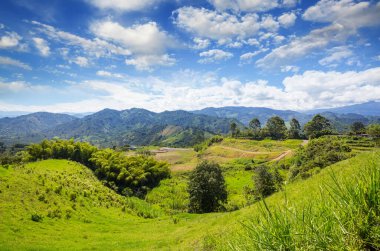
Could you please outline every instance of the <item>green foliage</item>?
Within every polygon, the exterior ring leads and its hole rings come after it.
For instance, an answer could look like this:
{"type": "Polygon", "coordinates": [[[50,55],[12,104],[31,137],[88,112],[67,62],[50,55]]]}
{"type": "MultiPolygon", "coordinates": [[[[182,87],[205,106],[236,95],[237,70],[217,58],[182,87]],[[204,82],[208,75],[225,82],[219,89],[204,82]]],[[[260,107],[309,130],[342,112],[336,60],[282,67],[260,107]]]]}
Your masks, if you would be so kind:
{"type": "Polygon", "coordinates": [[[254,171],[255,175],[254,173],[253,179],[254,187],[253,193],[256,199],[261,199],[266,197],[272,194],[280,189],[282,185],[282,178],[278,172],[277,170],[272,171],[268,170],[268,167],[264,165],[259,165],[261,166],[256,167],[254,171]]]}
{"type": "Polygon", "coordinates": [[[299,121],[297,119],[293,118],[290,122],[290,127],[288,131],[288,138],[293,139],[298,139],[302,137],[301,132],[301,127],[299,121]]]}
{"type": "Polygon", "coordinates": [[[161,180],[170,177],[170,171],[167,164],[163,162],[159,162],[148,156],[142,155],[128,157],[120,153],[110,149],[100,150],[90,144],[83,142],[76,142],[73,140],[65,140],[55,139],[50,141],[45,140],[38,144],[33,144],[27,147],[27,152],[29,156],[29,160],[33,160],[53,158],[58,159],[66,159],[76,161],[85,165],[93,170],[99,179],[103,181],[105,185],[124,195],[135,195],[141,197],[145,195],[148,190],[158,185],[161,180]]]}
{"type": "Polygon", "coordinates": [[[236,235],[228,241],[229,250],[380,250],[379,230],[380,220],[380,173],[379,162],[361,168],[356,177],[349,177],[349,179],[340,179],[335,173],[330,173],[330,183],[323,185],[320,191],[320,195],[315,197],[308,203],[300,207],[296,207],[285,199],[285,203],[279,203],[271,208],[264,200],[259,208],[259,214],[254,217],[250,217],[242,223],[243,231],[236,235]]]}
{"type": "Polygon", "coordinates": [[[227,200],[227,194],[225,182],[220,166],[218,164],[205,161],[197,165],[197,166],[190,176],[188,190],[190,195],[190,199],[189,208],[191,212],[202,213],[217,211],[221,209],[221,204],[227,200]]]}
{"type": "Polygon", "coordinates": [[[37,222],[42,222],[43,218],[43,216],[39,214],[35,213],[31,215],[31,220],[37,222]]]}
{"type": "Polygon", "coordinates": [[[350,128],[352,133],[357,135],[358,134],[366,133],[365,132],[365,126],[362,122],[358,121],[352,124],[350,128]]]}
{"type": "Polygon", "coordinates": [[[368,126],[367,130],[368,134],[372,136],[373,137],[377,138],[380,137],[380,124],[372,124],[368,126]]]}
{"type": "Polygon", "coordinates": [[[344,140],[340,139],[336,137],[323,137],[316,139],[310,140],[306,146],[299,149],[293,159],[293,165],[290,171],[290,180],[299,177],[306,178],[310,176],[316,171],[337,162],[348,158],[352,156],[351,152],[351,148],[345,144],[344,140]]]}
{"type": "Polygon", "coordinates": [[[237,124],[234,122],[233,121],[230,125],[230,130],[232,137],[236,137],[238,132],[237,124]]]}
{"type": "Polygon", "coordinates": [[[285,125],[285,123],[283,119],[277,116],[274,116],[269,119],[266,124],[266,129],[269,137],[276,140],[280,139],[284,139],[286,137],[286,133],[287,129],[285,125]]]}
{"type": "Polygon", "coordinates": [[[252,135],[254,139],[256,139],[260,138],[261,123],[260,122],[258,118],[253,118],[249,123],[249,127],[252,132],[252,135]]]}
{"type": "Polygon", "coordinates": [[[219,134],[208,139],[201,143],[194,146],[194,151],[199,152],[201,152],[205,150],[209,147],[216,143],[218,143],[222,142],[224,138],[221,136],[219,134]]]}
{"type": "Polygon", "coordinates": [[[332,134],[332,126],[330,121],[324,117],[318,114],[312,118],[312,120],[305,124],[304,129],[305,134],[308,138],[312,139],[314,138],[318,138],[324,135],[328,135],[332,134]]]}

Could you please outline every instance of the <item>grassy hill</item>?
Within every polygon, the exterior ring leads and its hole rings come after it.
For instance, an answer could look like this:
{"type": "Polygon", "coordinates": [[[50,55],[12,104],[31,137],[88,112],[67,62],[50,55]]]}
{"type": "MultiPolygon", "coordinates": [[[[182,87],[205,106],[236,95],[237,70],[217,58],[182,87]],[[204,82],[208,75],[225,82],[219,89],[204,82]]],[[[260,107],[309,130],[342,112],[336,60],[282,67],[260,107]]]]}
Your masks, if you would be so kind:
{"type": "MultiPolygon", "coordinates": [[[[261,216],[262,204],[256,203],[236,211],[226,213],[190,214],[181,211],[181,200],[172,200],[169,194],[182,196],[186,189],[187,172],[175,172],[172,179],[162,181],[161,186],[154,189],[147,195],[146,201],[121,196],[100,183],[88,168],[66,160],[47,160],[31,163],[17,167],[0,167],[0,243],[1,249],[24,250],[28,249],[49,250],[53,249],[138,250],[162,250],[227,249],[241,240],[237,236],[246,232],[239,222],[252,222],[261,216]],[[178,208],[178,210],[166,210],[169,208],[178,208]]],[[[331,174],[333,171],[338,179],[354,179],[373,162],[380,169],[380,152],[364,152],[355,157],[335,164],[306,180],[302,180],[286,185],[285,190],[267,198],[266,203],[270,209],[285,205],[294,208],[300,208],[320,202],[320,190],[323,185],[334,184],[331,174]]],[[[241,196],[242,185],[250,184],[252,173],[244,168],[244,161],[241,166],[235,164],[233,168],[227,163],[223,166],[230,198],[237,204],[241,196]]],[[[271,144],[266,146],[240,141],[232,143],[240,150],[250,150],[257,149],[268,151],[269,147],[274,151],[291,149],[301,142],[263,142],[259,144],[271,144]]],[[[233,147],[228,140],[219,146],[233,147]]],[[[186,198],[182,197],[182,203],[186,203],[186,198]]],[[[186,156],[190,161],[194,156],[186,156]]],[[[239,163],[240,159],[231,160],[239,163]]]]}

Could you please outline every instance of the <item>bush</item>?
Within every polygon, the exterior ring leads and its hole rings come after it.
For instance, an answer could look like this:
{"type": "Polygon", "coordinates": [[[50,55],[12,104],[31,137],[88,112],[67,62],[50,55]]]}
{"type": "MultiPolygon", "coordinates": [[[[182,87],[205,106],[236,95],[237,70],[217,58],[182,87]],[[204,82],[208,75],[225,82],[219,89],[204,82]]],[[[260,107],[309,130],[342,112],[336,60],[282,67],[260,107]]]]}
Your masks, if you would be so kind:
{"type": "Polygon", "coordinates": [[[43,216],[39,214],[35,213],[31,215],[31,220],[37,222],[42,222],[43,218],[43,216]]]}
{"type": "Polygon", "coordinates": [[[264,198],[272,194],[280,189],[282,185],[282,178],[278,172],[277,170],[270,172],[266,166],[263,165],[256,167],[254,171],[256,173],[253,177],[254,189],[253,191],[255,199],[258,200],[262,198],[264,198]]]}
{"type": "Polygon", "coordinates": [[[351,152],[351,148],[344,143],[344,141],[336,137],[326,137],[310,140],[309,142],[305,147],[301,147],[296,154],[293,159],[293,165],[290,171],[290,179],[293,179],[299,176],[305,178],[309,177],[313,174],[313,170],[317,168],[321,169],[337,162],[348,158],[352,156],[351,152]]]}
{"type": "Polygon", "coordinates": [[[227,198],[227,194],[225,182],[220,166],[218,164],[205,161],[197,165],[197,166],[190,176],[189,185],[188,189],[190,197],[190,201],[189,208],[190,212],[200,213],[204,213],[216,211],[220,210],[222,207],[222,203],[226,202],[227,198]]]}

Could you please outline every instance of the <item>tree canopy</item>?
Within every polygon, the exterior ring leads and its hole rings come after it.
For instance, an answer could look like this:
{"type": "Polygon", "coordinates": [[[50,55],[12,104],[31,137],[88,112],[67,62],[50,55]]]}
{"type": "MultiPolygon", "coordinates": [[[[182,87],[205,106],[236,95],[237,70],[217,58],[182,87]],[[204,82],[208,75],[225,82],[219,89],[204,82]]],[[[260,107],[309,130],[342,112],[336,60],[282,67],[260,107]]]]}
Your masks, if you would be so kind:
{"type": "Polygon", "coordinates": [[[332,126],[330,121],[326,118],[318,114],[312,118],[312,120],[305,124],[304,129],[304,131],[307,137],[311,139],[316,138],[318,138],[324,135],[328,135],[332,134],[332,126]]]}
{"type": "Polygon", "coordinates": [[[221,208],[221,204],[227,200],[227,194],[225,182],[221,169],[219,165],[215,163],[204,161],[197,165],[197,166],[191,174],[190,176],[189,185],[188,189],[190,197],[190,201],[189,208],[191,212],[204,213],[216,211],[221,208]]]}
{"type": "Polygon", "coordinates": [[[269,119],[266,124],[266,128],[270,137],[277,140],[286,138],[286,134],[287,128],[286,128],[284,120],[278,116],[274,116],[269,119]]]}

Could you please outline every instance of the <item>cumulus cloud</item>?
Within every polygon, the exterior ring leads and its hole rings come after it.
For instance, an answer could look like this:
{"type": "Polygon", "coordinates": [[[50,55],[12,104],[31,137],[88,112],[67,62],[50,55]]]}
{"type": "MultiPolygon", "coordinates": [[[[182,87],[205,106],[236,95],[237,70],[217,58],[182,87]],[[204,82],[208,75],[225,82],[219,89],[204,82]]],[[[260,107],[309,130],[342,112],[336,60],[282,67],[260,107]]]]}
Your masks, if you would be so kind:
{"type": "Polygon", "coordinates": [[[293,26],[297,18],[296,14],[295,14],[292,12],[288,13],[285,13],[278,17],[278,21],[281,26],[287,28],[293,26]]]}
{"type": "MultiPolygon", "coordinates": [[[[49,93],[65,93],[65,95],[78,96],[78,92],[82,92],[86,95],[75,101],[64,103],[54,103],[46,106],[14,105],[0,101],[1,107],[5,110],[40,111],[42,110],[54,112],[93,112],[104,108],[123,109],[135,107],[142,107],[155,111],[174,110],[179,109],[192,110],[212,106],[216,107],[227,106],[262,106],[280,109],[291,109],[298,110],[340,106],[355,103],[361,103],[373,100],[379,100],[380,94],[380,67],[360,71],[339,72],[335,71],[308,71],[285,78],[282,82],[283,86],[275,86],[263,80],[244,82],[238,80],[215,76],[215,74],[204,74],[191,71],[184,71],[167,78],[151,76],[138,78],[124,78],[118,82],[114,81],[104,81],[94,80],[75,83],[75,89],[70,84],[65,90],[55,89],[60,87],[50,87],[49,93]],[[198,83],[204,81],[203,85],[198,83]]],[[[13,92],[19,96],[25,92],[29,94],[32,87],[22,83],[14,84],[10,87],[8,82],[0,86],[0,91],[5,88],[13,88],[13,92]]],[[[47,92],[45,87],[33,87],[33,95],[27,97],[38,99],[47,92]]]]}
{"type": "Polygon", "coordinates": [[[195,49],[203,49],[207,48],[210,44],[210,40],[206,39],[204,39],[196,37],[196,38],[193,39],[193,41],[195,45],[192,47],[195,49]]]}
{"type": "Polygon", "coordinates": [[[86,58],[81,56],[77,56],[79,57],[76,57],[69,62],[74,63],[81,67],[88,67],[89,65],[89,60],[86,58]]]}
{"type": "Polygon", "coordinates": [[[46,40],[43,39],[38,37],[34,37],[33,40],[35,46],[39,51],[42,56],[46,57],[50,55],[50,48],[46,40]]]}
{"type": "Polygon", "coordinates": [[[232,53],[217,49],[213,49],[203,52],[202,52],[198,55],[203,58],[198,61],[200,63],[212,63],[229,59],[233,57],[233,55],[232,53]]]}
{"type": "Polygon", "coordinates": [[[329,65],[333,63],[338,63],[344,59],[351,57],[353,54],[353,52],[346,46],[341,46],[339,47],[335,47],[329,50],[329,55],[326,57],[318,61],[319,63],[320,64],[324,66],[329,65]]]}
{"type": "Polygon", "coordinates": [[[139,55],[135,57],[130,59],[126,59],[126,64],[135,66],[137,70],[144,71],[152,71],[152,67],[155,66],[171,66],[175,64],[176,60],[168,55],[169,54],[157,55],[154,54],[150,55],[139,55]]]}
{"type": "Polygon", "coordinates": [[[176,46],[173,38],[159,28],[156,22],[150,22],[143,24],[137,24],[130,27],[125,27],[116,22],[108,21],[102,21],[100,22],[96,22],[91,25],[91,29],[94,34],[104,39],[118,44],[129,50],[134,55],[133,58],[127,59],[126,62],[129,65],[133,65],[140,70],[150,70],[152,66],[170,66],[175,63],[175,59],[166,54],[167,49],[176,46]]]}
{"type": "Polygon", "coordinates": [[[117,11],[127,11],[125,12],[132,11],[137,11],[144,10],[147,8],[160,1],[161,0],[87,0],[89,3],[100,9],[111,9],[117,11]]]}
{"type": "Polygon", "coordinates": [[[265,11],[281,6],[280,5],[278,0],[249,0],[251,1],[243,0],[209,0],[209,1],[217,10],[221,11],[225,10],[244,11],[254,12],[265,11]]]}
{"type": "Polygon", "coordinates": [[[246,64],[251,62],[253,57],[254,57],[268,50],[267,48],[260,48],[260,49],[254,52],[250,52],[242,54],[240,57],[240,63],[242,64],[246,64]]]}
{"type": "Polygon", "coordinates": [[[0,56],[0,65],[11,66],[24,69],[25,70],[32,70],[32,69],[29,65],[17,60],[7,57],[0,56]]]}
{"type": "Polygon", "coordinates": [[[243,38],[251,36],[257,33],[260,28],[259,17],[257,14],[248,14],[240,17],[226,13],[222,13],[201,8],[187,7],[182,7],[174,12],[175,24],[189,32],[194,34],[198,37],[207,38],[215,40],[238,38],[243,38]]]}
{"type": "Polygon", "coordinates": [[[3,49],[13,48],[19,45],[20,41],[23,38],[20,36],[15,32],[6,32],[5,35],[1,36],[0,39],[0,48],[3,49]]]}
{"type": "Polygon", "coordinates": [[[371,2],[356,2],[352,0],[342,0],[338,1],[332,0],[321,0],[315,5],[309,8],[305,11],[303,15],[303,19],[310,21],[319,22],[327,22],[338,23],[348,28],[357,29],[362,27],[378,25],[380,22],[379,16],[380,8],[380,3],[375,4],[371,4],[371,2]]]}
{"type": "Polygon", "coordinates": [[[318,22],[329,23],[327,26],[313,30],[307,35],[293,39],[288,44],[275,48],[263,58],[257,61],[257,66],[263,68],[267,68],[284,65],[288,63],[289,59],[295,60],[304,56],[318,49],[325,48],[332,43],[343,43],[350,37],[357,34],[359,28],[375,26],[380,24],[380,19],[377,17],[380,12],[380,3],[372,4],[369,2],[363,2],[357,3],[351,0],[343,0],[339,1],[329,0],[321,0],[315,5],[307,9],[302,16],[304,20],[318,22]]]}

